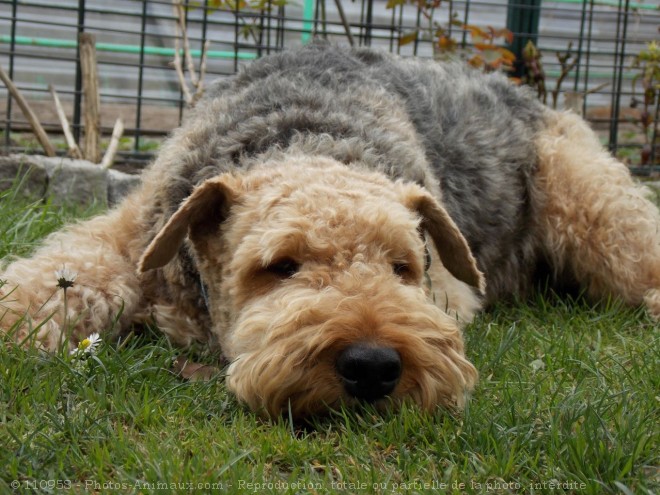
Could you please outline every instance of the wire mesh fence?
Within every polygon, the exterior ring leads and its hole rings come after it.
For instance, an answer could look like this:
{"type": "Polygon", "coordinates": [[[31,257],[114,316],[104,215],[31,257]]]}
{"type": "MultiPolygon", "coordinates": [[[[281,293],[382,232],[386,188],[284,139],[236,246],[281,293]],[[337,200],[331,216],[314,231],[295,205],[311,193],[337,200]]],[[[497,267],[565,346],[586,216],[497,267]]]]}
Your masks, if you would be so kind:
{"type": "MultiPolygon", "coordinates": [[[[182,0],[191,55],[198,65],[206,44],[206,80],[231,75],[251,61],[272,52],[308,43],[316,36],[340,43],[381,48],[403,55],[440,59],[458,56],[487,70],[507,68],[517,83],[532,85],[548,105],[576,110],[590,120],[606,145],[640,174],[659,169],[657,125],[659,111],[660,49],[654,43],[659,37],[660,9],[656,1],[595,0],[477,0],[182,0]]],[[[78,41],[81,32],[95,34],[100,83],[101,125],[104,136],[109,136],[116,117],[122,117],[126,129],[120,145],[120,161],[138,165],[150,160],[162,137],[179,124],[187,109],[177,74],[172,66],[177,44],[176,16],[171,0],[58,0],[0,0],[0,63],[27,98],[45,129],[56,142],[61,130],[47,86],[53,85],[59,93],[77,138],[84,131],[81,116],[83,106],[78,41]]],[[[4,87],[0,89],[0,145],[5,153],[35,149],[26,120],[4,87]]],[[[61,144],[59,153],[67,153],[61,144]]]]}

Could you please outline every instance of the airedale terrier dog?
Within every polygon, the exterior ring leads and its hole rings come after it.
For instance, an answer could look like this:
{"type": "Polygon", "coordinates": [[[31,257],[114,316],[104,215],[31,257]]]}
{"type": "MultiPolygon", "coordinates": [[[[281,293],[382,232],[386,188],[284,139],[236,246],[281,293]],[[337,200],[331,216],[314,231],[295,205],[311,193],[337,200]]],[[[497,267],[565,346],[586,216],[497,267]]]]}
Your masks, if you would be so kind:
{"type": "Polygon", "coordinates": [[[425,409],[463,404],[478,375],[465,356],[462,328],[480,310],[496,300],[526,295],[534,286],[538,266],[548,266],[555,281],[574,281],[592,299],[615,297],[631,305],[645,304],[652,316],[660,318],[660,216],[657,208],[633,181],[625,167],[606,152],[586,123],[578,116],[546,109],[525,89],[511,85],[502,75],[477,73],[460,65],[399,58],[372,50],[316,45],[259,59],[234,77],[213,84],[182,127],[174,132],[151,167],[144,172],[142,186],[113,211],[55,233],[30,258],[14,260],[3,270],[2,327],[16,340],[54,350],[62,339],[63,298],[51,273],[64,268],[78,274],[67,294],[70,346],[93,332],[103,332],[117,320],[123,329],[135,322],[153,321],[175,344],[217,344],[228,361],[227,387],[253,410],[276,416],[285,411],[302,416],[361,401],[394,406],[408,400],[425,409]]]}

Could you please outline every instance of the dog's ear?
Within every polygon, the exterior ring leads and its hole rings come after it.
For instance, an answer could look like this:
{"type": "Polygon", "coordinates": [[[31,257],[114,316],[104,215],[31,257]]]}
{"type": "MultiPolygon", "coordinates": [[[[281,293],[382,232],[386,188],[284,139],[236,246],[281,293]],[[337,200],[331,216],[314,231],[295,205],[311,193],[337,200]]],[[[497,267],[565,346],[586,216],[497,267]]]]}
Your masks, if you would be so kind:
{"type": "Polygon", "coordinates": [[[228,216],[230,207],[239,200],[240,194],[238,189],[229,176],[220,176],[206,181],[194,189],[192,193],[182,204],[152,241],[140,259],[137,269],[142,272],[163,266],[169,262],[177,253],[186,235],[190,236],[194,243],[202,242],[203,238],[216,232],[221,224],[228,216]]]}
{"type": "Polygon", "coordinates": [[[418,186],[414,186],[405,192],[405,205],[418,212],[422,218],[421,226],[432,238],[443,264],[452,275],[483,293],[485,289],[485,279],[480,270],[466,240],[455,223],[451,218],[448,213],[433,196],[418,186]]]}

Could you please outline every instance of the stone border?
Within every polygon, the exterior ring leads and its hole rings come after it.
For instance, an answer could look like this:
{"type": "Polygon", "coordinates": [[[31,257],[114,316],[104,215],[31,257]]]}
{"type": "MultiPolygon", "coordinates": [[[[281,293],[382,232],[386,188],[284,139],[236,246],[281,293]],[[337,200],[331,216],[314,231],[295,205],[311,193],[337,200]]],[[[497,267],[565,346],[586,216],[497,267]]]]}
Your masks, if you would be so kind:
{"type": "MultiPolygon", "coordinates": [[[[85,160],[77,160],[61,157],[51,158],[39,155],[14,155],[0,156],[0,192],[7,190],[21,177],[21,192],[22,196],[45,198],[51,196],[55,204],[72,203],[82,205],[100,204],[104,206],[112,207],[121,201],[140,181],[140,176],[128,174],[110,169],[108,170],[85,160]]],[[[656,201],[660,204],[660,180],[641,181],[657,195],[656,201]]]]}
{"type": "Polygon", "coordinates": [[[15,182],[20,181],[20,192],[23,196],[43,198],[52,197],[53,202],[57,204],[65,203],[83,205],[99,204],[110,207],[115,205],[141,182],[139,175],[132,175],[110,169],[104,169],[85,160],[77,160],[61,157],[47,157],[39,155],[14,155],[0,156],[0,192],[10,189],[15,182]]]}

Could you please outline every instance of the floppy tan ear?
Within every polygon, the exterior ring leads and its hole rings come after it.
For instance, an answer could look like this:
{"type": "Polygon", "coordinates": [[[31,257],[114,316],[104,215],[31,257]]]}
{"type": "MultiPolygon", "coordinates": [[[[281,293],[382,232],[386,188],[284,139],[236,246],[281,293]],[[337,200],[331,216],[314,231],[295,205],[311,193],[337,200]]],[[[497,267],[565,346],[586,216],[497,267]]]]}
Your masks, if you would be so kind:
{"type": "Polygon", "coordinates": [[[406,200],[408,207],[418,212],[422,218],[421,226],[432,238],[443,264],[452,275],[483,293],[485,289],[485,280],[482,272],[478,269],[476,261],[465,238],[447,212],[436,199],[423,189],[415,187],[413,191],[409,191],[406,200]]]}
{"type": "Polygon", "coordinates": [[[190,233],[198,239],[217,230],[221,222],[227,218],[230,206],[238,201],[239,194],[234,187],[230,186],[226,176],[221,176],[206,181],[194,189],[192,194],[188,197],[151,242],[142,256],[138,264],[138,271],[143,272],[163,266],[173,259],[186,236],[190,233]]]}

